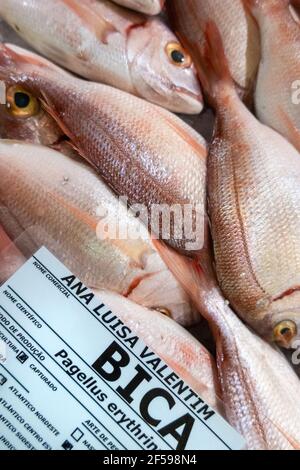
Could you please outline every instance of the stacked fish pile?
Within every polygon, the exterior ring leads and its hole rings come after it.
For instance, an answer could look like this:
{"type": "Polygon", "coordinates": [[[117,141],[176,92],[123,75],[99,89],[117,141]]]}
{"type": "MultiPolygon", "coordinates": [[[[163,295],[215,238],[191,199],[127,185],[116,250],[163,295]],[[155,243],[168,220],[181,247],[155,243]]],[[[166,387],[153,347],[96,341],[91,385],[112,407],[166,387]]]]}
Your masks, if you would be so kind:
{"type": "Polygon", "coordinates": [[[4,85],[5,101],[0,107],[0,282],[4,281],[42,245],[47,247],[119,314],[126,323],[206,400],[226,416],[228,420],[245,438],[248,449],[300,449],[300,381],[291,365],[278,347],[292,349],[300,346],[300,20],[297,13],[300,2],[285,0],[90,0],[0,0],[0,16],[32,49],[5,43],[0,43],[0,83],[4,85]],[[200,321],[200,314],[207,320],[214,339],[214,356],[183,328],[200,321]],[[215,111],[214,135],[209,144],[198,131],[204,103],[215,111]],[[172,208],[167,235],[164,230],[162,216],[155,225],[153,208],[172,208]],[[185,119],[193,128],[173,113],[196,115],[185,119]]]}

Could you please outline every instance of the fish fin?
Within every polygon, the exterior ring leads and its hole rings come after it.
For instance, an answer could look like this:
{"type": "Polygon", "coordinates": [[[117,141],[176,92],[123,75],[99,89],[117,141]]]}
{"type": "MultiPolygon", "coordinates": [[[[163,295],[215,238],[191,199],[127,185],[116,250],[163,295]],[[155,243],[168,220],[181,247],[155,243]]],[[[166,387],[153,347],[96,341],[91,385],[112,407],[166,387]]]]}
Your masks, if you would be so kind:
{"type": "Polygon", "coordinates": [[[47,96],[44,92],[41,92],[41,99],[40,97],[41,104],[43,108],[55,121],[64,134],[70,139],[69,145],[84,159],[87,160],[83,152],[80,148],[75,142],[76,142],[76,138],[65,124],[61,118],[58,113],[51,104],[51,103],[47,96]]]}
{"type": "Polygon", "coordinates": [[[43,67],[49,67],[50,65],[54,67],[58,70],[58,69],[55,65],[50,63],[47,59],[43,58],[32,52],[20,47],[14,44],[6,43],[4,44],[0,44],[0,65],[4,65],[6,60],[6,65],[11,65],[16,63],[18,64],[34,66],[43,67]]]}
{"type": "Polygon", "coordinates": [[[104,44],[107,44],[107,40],[110,33],[117,32],[117,28],[91,8],[91,4],[90,1],[82,0],[62,0],[63,3],[78,16],[80,17],[90,31],[95,34],[98,39],[104,44]]]}
{"type": "Polygon", "coordinates": [[[278,110],[281,117],[285,123],[288,129],[289,133],[289,138],[290,142],[294,145],[299,152],[300,152],[300,132],[292,121],[291,119],[285,111],[280,107],[279,106],[278,110]]]}
{"type": "Polygon", "coordinates": [[[296,440],[291,436],[285,432],[281,426],[269,418],[268,418],[269,420],[272,424],[284,437],[289,443],[293,449],[298,450],[300,450],[300,442],[296,440]]]}
{"type": "Polygon", "coordinates": [[[214,103],[220,94],[223,95],[228,93],[228,91],[235,90],[235,86],[231,74],[223,45],[223,42],[219,31],[214,21],[207,21],[205,29],[205,43],[201,50],[200,58],[200,66],[198,71],[200,80],[209,99],[214,103]]]}
{"type": "Polygon", "coordinates": [[[183,255],[179,254],[174,250],[168,247],[164,242],[154,239],[152,241],[156,249],[167,266],[184,289],[194,302],[197,307],[199,303],[199,297],[201,294],[201,286],[203,286],[203,293],[207,285],[207,281],[205,277],[205,274],[200,264],[197,260],[191,259],[183,255]]]}

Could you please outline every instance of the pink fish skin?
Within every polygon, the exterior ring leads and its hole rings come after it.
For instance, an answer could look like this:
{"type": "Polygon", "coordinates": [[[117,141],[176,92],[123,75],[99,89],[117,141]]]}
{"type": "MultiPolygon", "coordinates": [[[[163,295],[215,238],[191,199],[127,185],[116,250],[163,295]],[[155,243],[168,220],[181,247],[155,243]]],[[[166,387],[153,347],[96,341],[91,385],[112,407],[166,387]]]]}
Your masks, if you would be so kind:
{"type": "MultiPolygon", "coordinates": [[[[78,158],[68,156],[44,146],[8,140],[0,140],[0,171],[2,179],[0,190],[0,224],[24,256],[28,257],[34,254],[41,246],[45,246],[75,274],[91,288],[113,290],[150,309],[163,311],[178,322],[187,325],[199,321],[199,317],[188,297],[161,259],[153,245],[146,227],[137,219],[131,217],[125,207],[123,208],[116,197],[92,169],[78,158]],[[105,231],[108,225],[111,229],[109,237],[105,231]],[[126,235],[118,236],[119,231],[126,235]]],[[[0,236],[3,243],[11,247],[7,238],[0,236]]],[[[4,245],[3,255],[9,258],[4,245]]],[[[11,263],[11,270],[17,263],[11,263]]]]}
{"type": "Polygon", "coordinates": [[[116,3],[125,7],[144,13],[148,15],[156,15],[160,13],[164,5],[165,1],[166,0],[112,0],[116,3]]]}
{"type": "Polygon", "coordinates": [[[230,423],[246,439],[247,450],[300,450],[300,430],[298,425],[300,417],[300,380],[282,353],[278,349],[264,341],[245,325],[232,310],[220,290],[216,281],[212,262],[212,258],[200,266],[197,262],[189,259],[164,246],[156,240],[155,245],[167,265],[194,301],[202,315],[206,318],[209,323],[216,342],[216,350],[218,374],[226,416],[230,423]]]}
{"type": "Polygon", "coordinates": [[[0,284],[4,283],[7,279],[13,275],[24,263],[26,259],[19,250],[9,237],[2,226],[0,224],[0,284]]]}
{"type": "Polygon", "coordinates": [[[160,18],[150,18],[118,6],[107,0],[53,0],[49,1],[31,0],[0,0],[0,16],[24,39],[37,51],[63,67],[89,80],[110,85],[140,97],[178,113],[197,114],[203,110],[203,101],[200,84],[190,56],[170,29],[160,18]]]}
{"type": "Polygon", "coordinates": [[[292,348],[295,340],[300,338],[300,163],[299,152],[284,138],[274,130],[260,123],[239,99],[231,78],[219,33],[214,23],[208,23],[206,45],[202,53],[202,81],[208,97],[217,114],[214,138],[210,147],[208,162],[208,187],[209,207],[217,275],[220,286],[226,298],[241,317],[263,337],[270,341],[276,341],[285,348],[292,348]]]}
{"type": "Polygon", "coordinates": [[[207,222],[205,214],[206,206],[206,168],[207,144],[203,137],[187,125],[179,118],[166,110],[114,88],[77,79],[45,59],[14,46],[1,45],[0,50],[0,76],[9,91],[13,85],[23,86],[40,102],[42,107],[54,118],[61,129],[69,137],[81,156],[87,160],[99,173],[105,181],[118,195],[127,197],[130,205],[143,204],[147,210],[144,222],[148,224],[153,205],[164,204],[169,208],[174,207],[182,213],[187,207],[190,212],[192,221],[198,218],[197,231],[191,236],[187,234],[184,222],[170,226],[171,232],[165,238],[178,249],[189,252],[194,255],[203,248],[201,239],[197,245],[190,247],[189,242],[204,232],[207,222]]]}
{"type": "Polygon", "coordinates": [[[256,20],[260,28],[261,44],[262,51],[255,93],[255,106],[257,115],[260,121],[276,130],[285,137],[300,151],[300,95],[299,91],[300,83],[300,39],[299,18],[292,14],[289,0],[244,0],[245,4],[256,20]]]}
{"type": "Polygon", "coordinates": [[[205,27],[208,21],[214,21],[220,32],[229,64],[231,75],[235,83],[240,96],[246,101],[250,103],[253,99],[253,90],[260,58],[260,54],[259,31],[257,25],[252,16],[245,8],[242,0],[168,0],[167,5],[167,10],[174,30],[178,35],[185,46],[190,52],[193,58],[196,68],[201,67],[199,60],[200,48],[205,44],[205,27]]]}

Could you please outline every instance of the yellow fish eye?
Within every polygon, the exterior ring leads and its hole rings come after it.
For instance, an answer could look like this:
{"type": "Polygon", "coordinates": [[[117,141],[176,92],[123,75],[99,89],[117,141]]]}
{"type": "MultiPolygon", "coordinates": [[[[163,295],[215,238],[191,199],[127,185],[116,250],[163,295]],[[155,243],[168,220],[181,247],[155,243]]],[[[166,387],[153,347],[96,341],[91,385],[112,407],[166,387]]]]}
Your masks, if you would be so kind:
{"type": "Polygon", "coordinates": [[[6,106],[9,113],[16,117],[22,118],[31,117],[39,113],[40,107],[39,100],[30,93],[21,86],[12,86],[7,90],[6,99],[6,106]]]}
{"type": "Polygon", "coordinates": [[[286,347],[290,347],[290,344],[292,340],[296,337],[297,333],[297,326],[293,321],[289,320],[285,320],[276,325],[274,329],[274,338],[277,343],[281,346],[286,347]]]}
{"type": "Polygon", "coordinates": [[[156,310],[156,311],[161,313],[165,316],[170,317],[168,318],[172,318],[172,316],[171,312],[168,308],[162,307],[157,307],[153,309],[156,310]]]}
{"type": "Polygon", "coordinates": [[[187,53],[179,43],[175,43],[171,42],[173,43],[168,43],[166,47],[166,51],[169,59],[172,64],[180,68],[188,68],[191,66],[192,62],[190,55],[187,53]]]}

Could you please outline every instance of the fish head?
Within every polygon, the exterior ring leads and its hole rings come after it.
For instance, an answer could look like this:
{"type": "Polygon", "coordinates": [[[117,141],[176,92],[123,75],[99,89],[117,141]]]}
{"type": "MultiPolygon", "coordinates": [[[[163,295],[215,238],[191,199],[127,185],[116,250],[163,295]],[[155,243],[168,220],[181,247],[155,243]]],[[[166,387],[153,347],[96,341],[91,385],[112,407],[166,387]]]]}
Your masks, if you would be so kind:
{"type": "Polygon", "coordinates": [[[276,299],[271,302],[268,309],[263,312],[259,319],[258,331],[262,332],[262,336],[270,342],[275,342],[279,346],[285,349],[294,349],[300,346],[300,291],[295,289],[290,289],[276,299]]]}
{"type": "Polygon", "coordinates": [[[34,67],[38,66],[37,60],[38,56],[15,46],[9,45],[0,45],[0,83],[1,87],[0,114],[0,138],[22,140],[38,144],[42,144],[47,146],[56,144],[64,138],[64,134],[55,121],[43,108],[41,102],[39,94],[31,88],[29,78],[34,71],[34,67]],[[28,73],[28,68],[32,65],[32,69],[28,73]]]}
{"type": "Polygon", "coordinates": [[[203,98],[195,67],[189,54],[182,46],[174,34],[160,21],[156,19],[150,19],[145,23],[131,30],[128,37],[127,50],[132,80],[136,92],[150,101],[167,108],[172,111],[181,113],[192,114],[197,114],[201,112],[203,108],[203,98]]]}

